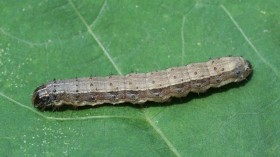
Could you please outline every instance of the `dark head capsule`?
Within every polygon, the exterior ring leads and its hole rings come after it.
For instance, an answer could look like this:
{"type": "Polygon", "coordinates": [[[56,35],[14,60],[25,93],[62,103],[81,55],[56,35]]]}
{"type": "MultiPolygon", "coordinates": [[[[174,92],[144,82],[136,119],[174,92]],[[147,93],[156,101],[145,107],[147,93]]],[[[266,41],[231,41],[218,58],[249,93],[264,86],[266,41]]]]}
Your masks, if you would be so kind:
{"type": "Polygon", "coordinates": [[[47,90],[45,85],[42,85],[35,89],[35,90],[32,97],[32,102],[35,107],[39,109],[43,109],[47,108],[51,106],[51,99],[49,94],[47,90]]]}

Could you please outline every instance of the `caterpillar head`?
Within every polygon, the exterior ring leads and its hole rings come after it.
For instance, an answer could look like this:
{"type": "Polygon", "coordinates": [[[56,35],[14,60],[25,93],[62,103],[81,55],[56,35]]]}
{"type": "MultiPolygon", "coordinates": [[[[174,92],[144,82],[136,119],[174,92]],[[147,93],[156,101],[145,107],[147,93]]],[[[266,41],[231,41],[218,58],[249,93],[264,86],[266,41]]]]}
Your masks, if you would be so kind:
{"type": "Polygon", "coordinates": [[[52,106],[52,101],[50,96],[47,90],[45,85],[42,85],[35,89],[34,94],[33,92],[32,102],[34,106],[38,109],[44,110],[46,108],[50,108],[48,107],[52,106]]]}
{"type": "Polygon", "coordinates": [[[236,79],[235,82],[237,82],[241,81],[245,79],[251,74],[253,69],[252,70],[252,66],[250,62],[242,58],[242,60],[240,60],[244,63],[240,64],[243,66],[237,67],[234,71],[234,75],[236,79]]]}

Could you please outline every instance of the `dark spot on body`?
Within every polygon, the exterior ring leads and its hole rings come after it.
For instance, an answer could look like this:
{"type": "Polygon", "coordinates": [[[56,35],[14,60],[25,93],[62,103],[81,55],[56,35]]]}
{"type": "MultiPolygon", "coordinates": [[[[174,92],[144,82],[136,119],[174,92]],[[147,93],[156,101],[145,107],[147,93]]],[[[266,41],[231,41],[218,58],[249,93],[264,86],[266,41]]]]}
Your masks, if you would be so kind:
{"type": "Polygon", "coordinates": [[[150,91],[154,96],[159,97],[161,92],[161,89],[151,89],[150,91]]]}
{"type": "Polygon", "coordinates": [[[90,96],[90,101],[96,101],[95,97],[94,96],[90,96]]]}
{"type": "Polygon", "coordinates": [[[75,96],[76,102],[79,98],[79,95],[77,93],[75,96]]]}
{"type": "Polygon", "coordinates": [[[236,73],[236,75],[240,75],[241,74],[240,70],[237,70],[236,73]]]}
{"type": "Polygon", "coordinates": [[[111,95],[112,99],[116,100],[114,99],[116,99],[116,95],[112,95],[112,97],[111,95]]]}
{"type": "Polygon", "coordinates": [[[136,99],[136,95],[134,94],[133,93],[130,97],[135,100],[136,99]]]}
{"type": "Polygon", "coordinates": [[[182,88],[177,88],[175,89],[177,93],[182,93],[183,92],[182,88]]]}

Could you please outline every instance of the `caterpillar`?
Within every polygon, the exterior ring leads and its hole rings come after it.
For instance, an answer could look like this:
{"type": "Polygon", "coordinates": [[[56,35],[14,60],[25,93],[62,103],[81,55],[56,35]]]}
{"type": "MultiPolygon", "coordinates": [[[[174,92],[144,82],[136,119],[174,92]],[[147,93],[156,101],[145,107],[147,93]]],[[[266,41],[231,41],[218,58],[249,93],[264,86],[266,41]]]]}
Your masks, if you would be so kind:
{"type": "Polygon", "coordinates": [[[41,109],[52,108],[67,105],[79,106],[90,105],[94,106],[106,103],[114,104],[125,103],[140,104],[148,101],[159,102],[166,102],[172,97],[185,97],[189,92],[202,93],[211,87],[217,88],[232,82],[239,82],[247,78],[253,70],[250,62],[241,57],[222,57],[220,58],[212,59],[206,62],[189,64],[185,66],[169,68],[169,69],[146,73],[133,73],[125,75],[126,76],[115,75],[104,77],[93,77],[58,80],[54,80],[42,85],[35,89],[32,98],[32,102],[36,108],[41,109]]]}

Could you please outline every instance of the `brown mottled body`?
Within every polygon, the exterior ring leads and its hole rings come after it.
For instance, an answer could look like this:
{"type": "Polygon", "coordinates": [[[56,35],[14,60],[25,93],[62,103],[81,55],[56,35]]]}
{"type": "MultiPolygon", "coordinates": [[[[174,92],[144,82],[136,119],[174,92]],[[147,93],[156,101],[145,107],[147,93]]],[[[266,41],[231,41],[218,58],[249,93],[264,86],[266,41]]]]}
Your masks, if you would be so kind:
{"type": "Polygon", "coordinates": [[[101,77],[93,77],[51,81],[37,88],[34,92],[32,100],[35,107],[40,108],[59,106],[66,104],[77,106],[92,105],[92,106],[105,103],[117,104],[127,102],[135,104],[143,103],[147,101],[164,102],[173,97],[184,97],[190,92],[200,93],[204,92],[211,87],[219,87],[232,82],[238,82],[244,80],[252,71],[250,63],[242,57],[221,57],[223,58],[213,59],[203,63],[195,63],[180,67],[176,67],[163,70],[157,72],[143,73],[138,74],[134,73],[123,76],[113,75],[115,76],[101,77]]]}

